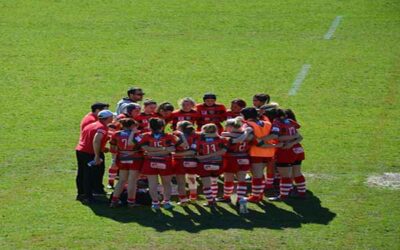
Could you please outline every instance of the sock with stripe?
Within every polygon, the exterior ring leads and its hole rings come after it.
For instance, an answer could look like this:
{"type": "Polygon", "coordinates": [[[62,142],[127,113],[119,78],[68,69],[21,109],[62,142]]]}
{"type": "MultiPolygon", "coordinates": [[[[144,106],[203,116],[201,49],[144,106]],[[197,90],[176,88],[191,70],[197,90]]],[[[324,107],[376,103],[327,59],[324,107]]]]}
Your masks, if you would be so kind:
{"type": "Polygon", "coordinates": [[[303,175],[299,176],[294,178],[294,179],[297,189],[298,193],[300,196],[304,196],[306,192],[306,184],[305,179],[303,175]]]}

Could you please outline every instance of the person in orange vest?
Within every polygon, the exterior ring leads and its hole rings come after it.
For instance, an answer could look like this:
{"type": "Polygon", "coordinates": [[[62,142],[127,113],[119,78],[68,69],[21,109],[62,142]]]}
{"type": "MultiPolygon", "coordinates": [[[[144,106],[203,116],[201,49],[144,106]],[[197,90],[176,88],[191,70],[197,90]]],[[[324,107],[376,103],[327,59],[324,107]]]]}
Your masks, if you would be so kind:
{"type": "Polygon", "coordinates": [[[282,146],[281,143],[276,142],[278,135],[271,132],[272,123],[267,120],[260,120],[258,112],[256,108],[250,107],[242,110],[241,113],[244,118],[246,123],[245,130],[248,134],[252,134],[253,138],[253,142],[250,148],[249,153],[251,161],[252,185],[252,193],[248,200],[250,202],[257,203],[261,201],[263,197],[264,185],[265,185],[264,178],[264,169],[274,157],[275,155],[276,148],[282,146]]]}

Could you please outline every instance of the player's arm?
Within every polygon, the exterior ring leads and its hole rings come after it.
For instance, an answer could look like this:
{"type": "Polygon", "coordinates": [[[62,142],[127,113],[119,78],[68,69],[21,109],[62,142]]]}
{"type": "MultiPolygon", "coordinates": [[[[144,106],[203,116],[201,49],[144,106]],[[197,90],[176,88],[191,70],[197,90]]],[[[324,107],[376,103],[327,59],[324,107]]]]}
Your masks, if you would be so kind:
{"type": "Polygon", "coordinates": [[[197,156],[197,159],[202,160],[204,160],[210,158],[221,156],[225,154],[227,150],[224,148],[222,149],[221,149],[213,153],[206,155],[201,155],[197,156]]]}
{"type": "Polygon", "coordinates": [[[303,137],[298,133],[297,132],[298,136],[296,139],[286,143],[284,143],[283,147],[284,149],[288,149],[299,143],[303,140],[303,137]]]}
{"type": "Polygon", "coordinates": [[[294,134],[296,135],[283,135],[278,137],[278,139],[279,141],[286,142],[298,139],[298,138],[302,136],[298,133],[294,134]]]}
{"type": "Polygon", "coordinates": [[[95,156],[94,161],[95,161],[95,165],[100,165],[102,161],[100,157],[101,151],[101,143],[103,139],[104,136],[107,136],[101,133],[97,132],[96,133],[93,140],[93,147],[95,156]]]}

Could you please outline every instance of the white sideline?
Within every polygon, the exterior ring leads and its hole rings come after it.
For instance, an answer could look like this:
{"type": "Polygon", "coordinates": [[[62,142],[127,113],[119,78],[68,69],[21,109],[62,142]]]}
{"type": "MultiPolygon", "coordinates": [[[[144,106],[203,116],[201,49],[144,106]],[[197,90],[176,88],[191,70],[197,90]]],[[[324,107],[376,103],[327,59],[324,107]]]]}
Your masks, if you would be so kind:
{"type": "Polygon", "coordinates": [[[296,95],[297,92],[300,87],[300,86],[304,80],[308,72],[311,67],[311,65],[309,64],[304,64],[301,69],[296,78],[291,89],[289,90],[288,94],[289,96],[293,96],[296,95]]]}
{"type": "Polygon", "coordinates": [[[332,37],[334,33],[339,25],[342,18],[342,16],[337,16],[333,21],[329,29],[325,35],[324,34],[324,39],[326,40],[330,40],[332,37]]]}

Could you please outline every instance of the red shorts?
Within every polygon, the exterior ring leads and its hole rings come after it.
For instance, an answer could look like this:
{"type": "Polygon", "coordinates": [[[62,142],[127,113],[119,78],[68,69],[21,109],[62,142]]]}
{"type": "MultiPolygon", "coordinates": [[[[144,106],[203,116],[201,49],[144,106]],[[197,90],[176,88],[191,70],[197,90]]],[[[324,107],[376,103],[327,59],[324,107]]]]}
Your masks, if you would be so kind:
{"type": "Polygon", "coordinates": [[[223,172],[232,173],[236,173],[240,171],[249,171],[251,167],[250,157],[246,156],[241,157],[229,156],[225,156],[223,160],[223,172]]]}
{"type": "Polygon", "coordinates": [[[143,163],[143,159],[134,159],[136,160],[126,161],[116,161],[116,166],[117,164],[118,169],[123,170],[136,170],[140,171],[142,169],[143,163]]]}
{"type": "Polygon", "coordinates": [[[210,163],[198,163],[197,169],[196,173],[201,177],[217,177],[223,173],[222,162],[214,162],[210,163]]]}
{"type": "Polygon", "coordinates": [[[176,175],[193,174],[197,174],[197,170],[198,164],[196,159],[192,158],[185,158],[187,159],[181,158],[173,158],[173,165],[175,172],[176,175]]]}
{"type": "Polygon", "coordinates": [[[297,144],[292,147],[293,148],[287,149],[278,149],[276,153],[276,162],[277,164],[282,163],[291,164],[298,161],[303,161],[305,158],[304,150],[302,146],[299,144],[297,144]]]}
{"type": "Polygon", "coordinates": [[[268,163],[274,158],[270,157],[253,157],[253,156],[249,159],[251,159],[251,163],[253,164],[262,163],[268,163]]]}
{"type": "Polygon", "coordinates": [[[143,167],[141,173],[141,174],[146,175],[157,175],[164,176],[176,174],[172,165],[172,157],[168,156],[170,157],[153,157],[145,158],[143,163],[143,167]]]}

